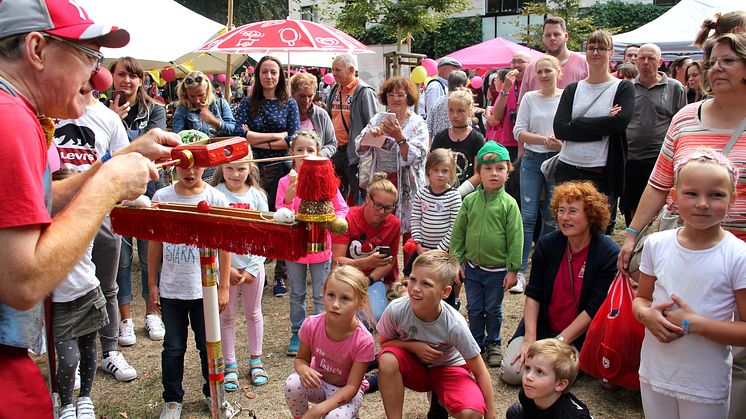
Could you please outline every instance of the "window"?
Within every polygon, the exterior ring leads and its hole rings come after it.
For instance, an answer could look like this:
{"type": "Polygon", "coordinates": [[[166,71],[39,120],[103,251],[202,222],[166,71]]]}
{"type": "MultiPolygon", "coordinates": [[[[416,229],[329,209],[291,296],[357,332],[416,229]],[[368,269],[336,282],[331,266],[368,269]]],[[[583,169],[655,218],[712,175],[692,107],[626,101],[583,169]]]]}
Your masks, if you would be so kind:
{"type": "Polygon", "coordinates": [[[519,13],[521,8],[527,3],[537,2],[541,1],[542,3],[546,0],[486,0],[486,14],[514,15],[519,13]]]}
{"type": "Polygon", "coordinates": [[[316,5],[308,5],[306,6],[301,6],[300,12],[301,14],[301,19],[308,21],[317,22],[318,20],[316,5]]]}
{"type": "Polygon", "coordinates": [[[671,6],[676,4],[679,3],[680,0],[654,0],[653,3],[654,5],[663,6],[671,6]]]}

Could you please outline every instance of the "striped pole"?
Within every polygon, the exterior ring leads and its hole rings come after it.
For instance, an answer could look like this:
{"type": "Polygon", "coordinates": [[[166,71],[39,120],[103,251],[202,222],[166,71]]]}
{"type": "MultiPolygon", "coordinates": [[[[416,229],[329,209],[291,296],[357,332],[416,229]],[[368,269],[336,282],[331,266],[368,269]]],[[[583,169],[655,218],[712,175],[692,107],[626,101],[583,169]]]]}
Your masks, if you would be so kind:
{"type": "Polygon", "coordinates": [[[224,365],[222,352],[217,287],[218,272],[216,265],[216,257],[217,251],[213,249],[200,249],[200,257],[203,297],[203,304],[208,364],[208,375],[211,400],[212,419],[223,419],[232,415],[232,408],[225,398],[224,383],[224,365]]]}

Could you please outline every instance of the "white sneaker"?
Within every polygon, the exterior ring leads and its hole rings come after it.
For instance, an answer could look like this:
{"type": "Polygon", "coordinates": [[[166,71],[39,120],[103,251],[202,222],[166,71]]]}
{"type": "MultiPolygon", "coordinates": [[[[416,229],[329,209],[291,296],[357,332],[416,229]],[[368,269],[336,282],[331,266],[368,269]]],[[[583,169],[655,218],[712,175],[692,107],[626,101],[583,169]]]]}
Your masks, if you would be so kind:
{"type": "Polygon", "coordinates": [[[63,406],[58,417],[58,419],[76,419],[76,410],[75,405],[71,404],[70,404],[63,406]]]}
{"type": "Polygon", "coordinates": [[[171,402],[169,403],[164,403],[161,415],[160,414],[160,419],[180,419],[181,416],[182,404],[177,402],[171,402]]]}
{"type": "Polygon", "coordinates": [[[165,333],[165,327],[160,316],[153,314],[147,314],[145,320],[145,328],[148,333],[151,340],[158,341],[163,340],[165,333]]]}
{"type": "Polygon", "coordinates": [[[526,283],[525,277],[525,273],[521,272],[517,272],[517,281],[516,285],[512,287],[509,291],[510,293],[519,294],[524,292],[526,283]]]}
{"type": "Polygon", "coordinates": [[[119,326],[119,335],[118,342],[120,346],[133,346],[136,342],[136,337],[134,329],[134,323],[132,317],[127,319],[122,319],[119,326]]]}
{"type": "Polygon", "coordinates": [[[75,371],[74,390],[79,390],[81,386],[81,381],[80,372],[80,368],[79,370],[80,365],[78,364],[75,371]]]}
{"type": "Polygon", "coordinates": [[[77,415],[77,419],[96,419],[94,410],[94,406],[90,397],[79,397],[76,402],[77,415]]]}
{"type": "Polygon", "coordinates": [[[109,356],[103,359],[102,368],[105,372],[112,374],[119,381],[125,382],[133,380],[137,377],[137,371],[131,366],[128,363],[121,352],[115,351],[110,351],[109,356]]]}

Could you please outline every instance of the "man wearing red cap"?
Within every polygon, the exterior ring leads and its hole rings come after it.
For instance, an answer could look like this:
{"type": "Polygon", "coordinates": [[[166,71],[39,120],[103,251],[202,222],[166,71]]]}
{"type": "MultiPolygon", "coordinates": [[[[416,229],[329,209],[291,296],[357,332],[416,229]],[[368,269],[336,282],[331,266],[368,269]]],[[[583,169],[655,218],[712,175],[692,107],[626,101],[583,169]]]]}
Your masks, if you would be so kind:
{"type": "Polygon", "coordinates": [[[144,192],[148,179],[157,177],[155,168],[148,158],[168,157],[168,147],[180,143],[174,135],[156,129],[111,157],[105,156],[106,164],[96,163],[88,172],[51,184],[46,151],[54,129],[49,117],[72,119],[80,116],[85,108],[85,96],[101,78],[98,72],[104,55],[97,51],[103,46],[117,48],[129,43],[129,34],[124,30],[95,24],[73,0],[0,0],[0,163],[0,177],[9,180],[0,190],[0,335],[0,380],[4,385],[4,396],[0,402],[0,417],[53,417],[52,406],[42,375],[27,354],[28,348],[38,353],[42,348],[42,299],[54,289],[81,257],[110,209],[122,199],[133,199],[144,192]]]}

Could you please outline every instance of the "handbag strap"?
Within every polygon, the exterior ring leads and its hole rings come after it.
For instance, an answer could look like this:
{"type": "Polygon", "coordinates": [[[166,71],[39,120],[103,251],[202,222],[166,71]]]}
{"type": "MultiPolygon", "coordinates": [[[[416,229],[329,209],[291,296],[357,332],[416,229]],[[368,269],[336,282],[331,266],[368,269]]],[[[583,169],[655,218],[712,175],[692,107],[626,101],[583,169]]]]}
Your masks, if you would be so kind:
{"type": "Polygon", "coordinates": [[[737,141],[746,128],[746,116],[733,133],[733,134],[724,148],[723,147],[722,154],[726,157],[730,151],[734,146],[737,141]]]}
{"type": "Polygon", "coordinates": [[[580,115],[585,116],[585,115],[595,104],[600,98],[602,96],[613,86],[617,84],[612,79],[612,82],[597,96],[594,99],[583,111],[577,114],[580,115]]]}

